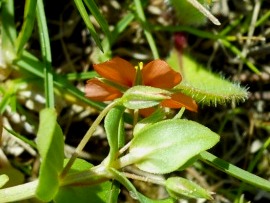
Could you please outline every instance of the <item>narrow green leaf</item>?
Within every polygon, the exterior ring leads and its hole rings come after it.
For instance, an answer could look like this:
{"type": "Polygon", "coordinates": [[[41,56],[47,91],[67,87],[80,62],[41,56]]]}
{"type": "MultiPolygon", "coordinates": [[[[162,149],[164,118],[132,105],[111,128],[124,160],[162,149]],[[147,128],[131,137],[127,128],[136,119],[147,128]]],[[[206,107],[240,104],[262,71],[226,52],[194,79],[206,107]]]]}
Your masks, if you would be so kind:
{"type": "Polygon", "coordinates": [[[2,114],[5,110],[7,106],[11,107],[12,112],[13,111],[16,111],[13,103],[16,98],[16,93],[17,91],[21,86],[26,84],[26,81],[23,79],[17,79],[10,81],[7,83],[3,83],[2,82],[3,86],[0,86],[1,98],[2,96],[0,103],[0,114],[2,114]]]}
{"type": "Polygon", "coordinates": [[[1,47],[5,52],[9,52],[8,54],[12,55],[15,57],[16,54],[15,53],[14,47],[17,33],[14,19],[14,1],[12,0],[8,0],[10,1],[3,1],[2,3],[0,15],[1,15],[1,39],[2,47],[1,47]]]}
{"type": "Polygon", "coordinates": [[[270,181],[262,178],[249,172],[242,169],[224,160],[223,160],[208,152],[204,152],[200,154],[200,160],[226,173],[231,176],[243,181],[244,182],[252,185],[258,188],[265,189],[263,190],[270,191],[270,181]]]}
{"type": "Polygon", "coordinates": [[[22,27],[22,28],[16,41],[17,54],[20,55],[25,45],[29,39],[33,32],[33,29],[35,21],[35,14],[36,10],[37,0],[26,0],[25,4],[24,13],[24,21],[22,27]]]}
{"type": "Polygon", "coordinates": [[[258,27],[260,26],[268,20],[269,20],[270,16],[270,11],[268,10],[267,12],[263,13],[261,17],[257,20],[255,26],[258,27]]]}
{"type": "Polygon", "coordinates": [[[60,182],[59,176],[62,171],[63,167],[64,155],[64,140],[61,128],[57,123],[57,115],[55,110],[50,108],[46,108],[48,109],[43,109],[40,113],[40,122],[38,131],[37,136],[37,147],[41,157],[41,161],[39,181],[36,192],[37,197],[41,200],[47,202],[52,200],[56,194],[58,190],[60,182]]]}
{"type": "Polygon", "coordinates": [[[223,39],[222,41],[221,39],[221,43],[226,47],[233,53],[243,61],[254,73],[259,74],[260,74],[260,72],[256,66],[249,60],[245,57],[244,57],[242,53],[238,48],[228,41],[223,39]]]}
{"type": "Polygon", "coordinates": [[[149,28],[151,27],[147,25],[147,21],[144,13],[142,5],[141,0],[133,0],[136,8],[137,15],[144,28],[144,33],[145,35],[151,50],[153,55],[154,59],[158,59],[159,57],[158,49],[157,49],[155,41],[153,36],[149,28]]]}
{"type": "Polygon", "coordinates": [[[219,136],[206,127],[195,122],[187,120],[182,120],[175,119],[171,120],[167,120],[155,123],[156,124],[151,125],[138,133],[131,142],[129,154],[128,154],[120,159],[121,166],[124,166],[134,164],[141,170],[153,173],[163,174],[171,172],[178,169],[200,153],[214,146],[219,140],[219,136]]]}
{"type": "Polygon", "coordinates": [[[13,95],[8,93],[10,92],[6,93],[1,97],[0,106],[0,114],[2,115],[4,111],[5,111],[7,106],[9,105],[9,104],[12,96],[13,95]]]}
{"type": "Polygon", "coordinates": [[[67,80],[71,81],[76,80],[84,80],[93,78],[98,76],[98,74],[94,71],[89,71],[89,72],[73,73],[68,73],[66,76],[67,80]]]}
{"type": "Polygon", "coordinates": [[[10,74],[12,70],[12,66],[10,65],[16,56],[15,44],[16,36],[16,28],[14,18],[14,1],[12,0],[8,0],[10,1],[3,1],[1,5],[0,12],[0,42],[0,80],[2,81],[9,77],[10,74]]]}
{"type": "Polygon", "coordinates": [[[52,60],[51,53],[50,43],[47,25],[44,9],[43,1],[38,1],[37,6],[37,19],[39,31],[40,38],[41,48],[42,57],[44,65],[44,78],[45,84],[44,82],[45,87],[46,107],[49,108],[53,108],[54,106],[54,93],[53,89],[54,87],[53,80],[52,63],[51,65],[52,60]]]}
{"type": "Polygon", "coordinates": [[[116,43],[115,42],[117,38],[128,26],[132,21],[134,18],[135,17],[133,13],[128,13],[119,21],[118,22],[112,32],[112,37],[111,35],[112,43],[116,43]]]}
{"type": "Polygon", "coordinates": [[[189,33],[193,35],[197,36],[201,38],[211,39],[214,40],[218,40],[223,38],[224,37],[217,34],[214,34],[210,32],[204,31],[200,29],[197,28],[197,29],[192,26],[177,25],[169,26],[171,25],[165,26],[153,25],[153,27],[152,29],[156,31],[168,31],[172,33],[179,32],[184,32],[189,33]]]}
{"type": "Polygon", "coordinates": [[[90,20],[88,14],[82,1],[83,0],[74,0],[75,3],[77,8],[79,11],[84,21],[92,36],[97,45],[100,49],[102,52],[103,50],[103,49],[98,35],[95,30],[93,25],[90,20]]]}
{"type": "MultiPolygon", "coordinates": [[[[189,56],[185,55],[182,55],[183,63],[183,69],[182,74],[184,79],[174,90],[179,90],[184,93],[190,96],[198,102],[206,105],[210,105],[225,104],[231,102],[236,102],[243,101],[247,98],[248,94],[246,88],[242,88],[239,84],[233,83],[222,78],[216,74],[212,73],[206,69],[203,65],[199,64],[193,59],[189,56]]],[[[168,60],[168,62],[171,66],[175,68],[179,67],[179,60],[177,55],[176,50],[174,50],[168,60]]]]}
{"type": "MultiPolygon", "coordinates": [[[[55,73],[54,74],[54,80],[55,86],[59,88],[64,95],[65,98],[70,96],[74,103],[76,100],[83,102],[86,104],[91,106],[99,110],[102,110],[105,106],[106,105],[100,102],[95,102],[90,100],[85,97],[83,92],[82,92],[77,88],[73,85],[64,77],[55,73]]],[[[42,67],[43,67],[43,63],[39,61],[39,59],[27,52],[23,52],[22,57],[20,57],[20,59],[14,61],[13,63],[18,66],[22,69],[27,71],[27,72],[37,76],[44,79],[44,75],[42,67]]]]}
{"type": "Polygon", "coordinates": [[[132,21],[134,18],[134,14],[132,13],[127,13],[126,15],[122,17],[122,18],[115,26],[110,36],[104,36],[104,38],[102,42],[102,46],[104,50],[104,54],[100,53],[96,54],[98,57],[97,61],[102,62],[109,60],[112,56],[111,55],[111,48],[112,46],[116,41],[118,37],[127,27],[132,21]]]}
{"type": "Polygon", "coordinates": [[[111,43],[111,33],[109,29],[109,26],[106,20],[99,10],[99,9],[94,0],[84,0],[84,2],[92,14],[95,18],[98,23],[106,36],[108,37],[109,41],[110,45],[111,43]]]}
{"type": "MultiPolygon", "coordinates": [[[[70,202],[83,203],[87,202],[100,203],[104,203],[108,199],[109,193],[111,189],[111,182],[107,181],[96,185],[86,185],[78,186],[80,185],[72,186],[64,186],[60,187],[58,192],[56,196],[54,198],[54,202],[59,203],[65,203],[70,202]]],[[[93,165],[81,159],[76,159],[70,170],[68,174],[77,173],[87,170],[88,170],[93,167],[93,165]]],[[[65,163],[69,162],[65,159],[65,163]]]]}
{"type": "Polygon", "coordinates": [[[113,108],[109,111],[109,112],[105,118],[104,125],[108,141],[110,148],[108,165],[115,159],[119,148],[118,143],[119,145],[118,136],[119,138],[119,133],[121,133],[121,128],[119,128],[120,122],[124,112],[125,108],[124,108],[121,106],[117,106],[113,108]]]}
{"type": "Polygon", "coordinates": [[[36,147],[36,143],[32,140],[31,140],[24,135],[22,135],[16,132],[11,129],[9,129],[5,127],[3,128],[12,135],[16,137],[24,142],[30,146],[34,149],[38,148],[36,147]]]}

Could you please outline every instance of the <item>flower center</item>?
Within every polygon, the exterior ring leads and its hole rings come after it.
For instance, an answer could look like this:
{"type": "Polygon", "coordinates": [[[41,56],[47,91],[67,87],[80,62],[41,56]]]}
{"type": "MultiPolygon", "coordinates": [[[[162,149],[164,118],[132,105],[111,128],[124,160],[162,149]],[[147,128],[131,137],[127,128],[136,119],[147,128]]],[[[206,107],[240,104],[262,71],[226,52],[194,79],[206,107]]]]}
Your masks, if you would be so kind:
{"type": "Polygon", "coordinates": [[[136,75],[134,83],[134,86],[139,85],[143,85],[142,82],[142,76],[143,62],[139,62],[137,67],[136,65],[135,67],[136,71],[136,75]]]}

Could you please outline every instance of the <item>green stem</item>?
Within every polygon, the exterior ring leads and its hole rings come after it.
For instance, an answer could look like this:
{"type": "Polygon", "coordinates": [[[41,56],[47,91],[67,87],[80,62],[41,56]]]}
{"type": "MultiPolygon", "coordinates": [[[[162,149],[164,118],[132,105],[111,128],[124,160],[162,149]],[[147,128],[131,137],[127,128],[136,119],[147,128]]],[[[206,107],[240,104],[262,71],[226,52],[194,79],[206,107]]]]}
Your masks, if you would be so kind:
{"type": "Polygon", "coordinates": [[[38,183],[38,180],[36,180],[31,182],[19,185],[16,186],[3,189],[0,190],[0,201],[3,202],[16,202],[21,200],[28,199],[35,197],[35,194],[38,183]]]}
{"type": "Polygon", "coordinates": [[[116,180],[126,187],[128,191],[132,194],[133,198],[137,199],[141,202],[142,202],[138,192],[137,191],[134,185],[120,172],[113,168],[110,168],[109,170],[110,172],[116,180]]]}
{"type": "Polygon", "coordinates": [[[158,177],[158,176],[154,178],[152,177],[157,175],[153,174],[149,174],[152,176],[150,178],[148,174],[144,176],[139,175],[131,173],[123,172],[121,173],[126,177],[130,179],[142,181],[148,183],[150,183],[158,185],[165,186],[165,184],[166,180],[163,178],[158,177]]]}
{"type": "Polygon", "coordinates": [[[175,115],[173,119],[181,119],[182,116],[185,110],[185,107],[182,107],[179,112],[175,115]]]}
{"type": "Polygon", "coordinates": [[[89,170],[69,174],[64,177],[61,182],[61,186],[74,185],[82,185],[84,184],[93,185],[96,183],[104,182],[112,178],[111,174],[107,170],[104,166],[105,165],[101,164],[97,166],[92,168],[89,170]]]}
{"type": "Polygon", "coordinates": [[[135,163],[141,161],[138,159],[140,159],[139,157],[135,157],[133,156],[129,153],[123,156],[119,158],[121,159],[116,160],[112,165],[113,167],[117,169],[119,168],[123,168],[129,165],[131,165],[135,163]]]}
{"type": "Polygon", "coordinates": [[[93,123],[75,150],[74,154],[72,156],[67,164],[63,170],[63,171],[61,175],[63,178],[67,173],[78,156],[82,151],[83,149],[90,139],[92,135],[95,131],[97,127],[109,111],[110,110],[115,106],[119,104],[120,100],[115,100],[115,101],[111,103],[103,109],[103,110],[99,115],[97,118],[93,123]]]}

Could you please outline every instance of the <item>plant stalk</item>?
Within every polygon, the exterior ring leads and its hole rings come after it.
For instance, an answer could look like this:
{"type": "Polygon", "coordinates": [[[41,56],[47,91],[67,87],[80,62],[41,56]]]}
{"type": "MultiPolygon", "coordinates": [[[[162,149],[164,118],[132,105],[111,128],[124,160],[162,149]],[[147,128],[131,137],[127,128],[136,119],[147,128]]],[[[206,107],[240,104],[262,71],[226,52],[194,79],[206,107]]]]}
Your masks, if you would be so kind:
{"type": "Polygon", "coordinates": [[[68,172],[74,162],[87,143],[88,142],[95,131],[97,127],[109,111],[110,110],[119,103],[120,100],[115,100],[115,101],[111,103],[102,110],[104,111],[101,112],[97,118],[93,123],[75,150],[75,151],[67,164],[63,170],[61,177],[64,177],[68,172]]]}
{"type": "Polygon", "coordinates": [[[13,187],[5,188],[0,190],[0,201],[3,202],[15,202],[20,201],[25,199],[29,199],[35,197],[36,187],[37,189],[38,184],[38,180],[36,180],[31,182],[19,185],[13,187]]]}

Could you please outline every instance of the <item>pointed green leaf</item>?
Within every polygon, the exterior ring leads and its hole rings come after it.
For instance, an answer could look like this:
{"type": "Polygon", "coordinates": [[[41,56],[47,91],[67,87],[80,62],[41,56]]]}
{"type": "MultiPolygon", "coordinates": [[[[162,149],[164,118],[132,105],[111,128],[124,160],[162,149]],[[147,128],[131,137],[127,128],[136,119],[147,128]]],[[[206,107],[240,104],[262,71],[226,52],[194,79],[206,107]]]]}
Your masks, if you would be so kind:
{"type": "Polygon", "coordinates": [[[109,164],[115,159],[119,148],[119,136],[122,132],[123,129],[121,125],[122,124],[121,120],[125,109],[121,106],[118,106],[110,110],[105,118],[104,125],[108,141],[110,147],[109,158],[109,164]]]}
{"type": "MultiPolygon", "coordinates": [[[[182,74],[184,79],[175,89],[180,91],[190,96],[198,102],[203,104],[210,105],[225,104],[231,102],[236,102],[243,101],[247,99],[248,93],[246,88],[242,88],[239,84],[228,81],[216,74],[212,73],[208,70],[202,65],[198,63],[188,55],[182,55],[183,63],[183,70],[182,74]]],[[[179,62],[178,55],[175,50],[174,50],[168,60],[168,62],[173,68],[179,67],[179,62]]]]}
{"type": "MultiPolygon", "coordinates": [[[[58,192],[54,199],[54,202],[59,203],[65,203],[70,202],[83,203],[88,202],[99,203],[103,203],[107,200],[109,193],[111,189],[111,182],[107,181],[106,182],[96,185],[88,185],[90,186],[85,185],[79,186],[80,185],[72,186],[64,186],[60,187],[58,192]]],[[[93,165],[81,159],[76,159],[70,170],[69,174],[81,172],[85,170],[89,170],[93,165]]],[[[65,160],[66,164],[69,160],[65,160]]]]}
{"type": "Polygon", "coordinates": [[[42,110],[40,114],[40,122],[38,131],[37,136],[37,147],[41,157],[41,161],[39,181],[36,192],[37,197],[41,200],[46,202],[51,201],[56,194],[58,190],[59,184],[59,176],[62,171],[63,167],[64,153],[64,140],[61,128],[60,127],[57,122],[57,115],[55,110],[50,108],[42,110]]]}
{"type": "Polygon", "coordinates": [[[219,140],[219,136],[206,127],[195,122],[186,120],[182,120],[172,119],[174,120],[169,120],[158,122],[146,128],[138,133],[131,142],[129,154],[121,158],[120,161],[123,165],[135,164],[140,169],[152,173],[162,174],[169,173],[181,167],[191,159],[200,153],[214,146],[219,140]]]}

